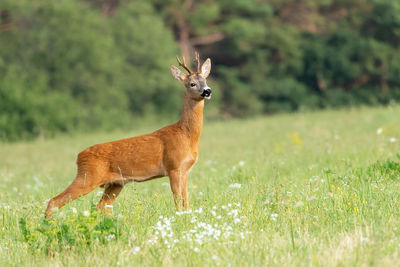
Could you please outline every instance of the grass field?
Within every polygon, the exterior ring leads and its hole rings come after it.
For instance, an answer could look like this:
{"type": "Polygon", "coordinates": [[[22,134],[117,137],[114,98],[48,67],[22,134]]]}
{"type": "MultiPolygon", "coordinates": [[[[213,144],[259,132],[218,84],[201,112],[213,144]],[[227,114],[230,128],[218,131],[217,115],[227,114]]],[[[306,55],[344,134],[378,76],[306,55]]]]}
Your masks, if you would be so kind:
{"type": "Polygon", "coordinates": [[[64,137],[42,141],[0,144],[0,265],[105,266],[127,265],[172,266],[234,265],[239,266],[279,265],[312,266],[362,265],[392,266],[400,263],[400,106],[383,108],[368,108],[287,115],[223,122],[205,123],[200,143],[200,158],[191,173],[189,188],[192,212],[183,214],[176,214],[167,178],[127,185],[113,206],[113,218],[106,218],[93,209],[100,198],[100,189],[63,207],[47,222],[43,218],[47,200],[62,191],[73,179],[76,171],[75,160],[77,153],[90,145],[148,132],[163,125],[120,132],[64,137]]]}

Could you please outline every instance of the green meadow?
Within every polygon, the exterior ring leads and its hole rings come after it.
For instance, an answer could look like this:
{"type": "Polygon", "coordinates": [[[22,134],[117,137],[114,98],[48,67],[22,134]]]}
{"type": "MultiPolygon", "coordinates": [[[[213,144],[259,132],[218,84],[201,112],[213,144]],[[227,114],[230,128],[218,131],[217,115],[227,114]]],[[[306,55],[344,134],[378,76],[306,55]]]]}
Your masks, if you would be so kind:
{"type": "Polygon", "coordinates": [[[205,121],[200,143],[200,158],[190,174],[189,191],[192,211],[176,213],[167,178],[127,185],[112,206],[113,218],[106,217],[94,209],[103,192],[100,188],[58,210],[50,220],[44,220],[44,212],[48,199],[61,192],[75,177],[76,167],[75,162],[77,153],[91,145],[149,132],[164,125],[157,125],[134,128],[130,131],[64,136],[48,140],[0,144],[0,266],[134,266],[138,265],[151,266],[254,266],[267,265],[290,266],[392,266],[400,263],[400,106],[363,108],[292,114],[219,122],[205,121]]]}

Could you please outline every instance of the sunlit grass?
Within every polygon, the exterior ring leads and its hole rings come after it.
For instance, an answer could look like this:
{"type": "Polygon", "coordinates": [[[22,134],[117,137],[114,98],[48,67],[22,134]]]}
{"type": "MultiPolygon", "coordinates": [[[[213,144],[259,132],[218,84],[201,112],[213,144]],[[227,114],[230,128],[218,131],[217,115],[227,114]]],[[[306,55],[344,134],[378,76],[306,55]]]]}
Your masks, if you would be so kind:
{"type": "Polygon", "coordinates": [[[206,122],[201,139],[200,157],[190,176],[189,188],[192,210],[188,212],[176,213],[167,178],[126,186],[111,208],[114,218],[106,218],[94,209],[102,194],[100,189],[63,207],[48,222],[43,219],[47,199],[62,191],[73,179],[76,170],[75,161],[76,154],[89,145],[146,132],[157,126],[138,129],[128,133],[119,132],[56,138],[51,140],[0,145],[0,265],[94,265],[107,266],[140,264],[145,265],[188,265],[192,266],[215,265],[315,265],[320,266],[351,265],[383,265],[390,266],[399,262],[400,226],[400,106],[385,108],[359,109],[288,115],[213,123],[206,122]]]}

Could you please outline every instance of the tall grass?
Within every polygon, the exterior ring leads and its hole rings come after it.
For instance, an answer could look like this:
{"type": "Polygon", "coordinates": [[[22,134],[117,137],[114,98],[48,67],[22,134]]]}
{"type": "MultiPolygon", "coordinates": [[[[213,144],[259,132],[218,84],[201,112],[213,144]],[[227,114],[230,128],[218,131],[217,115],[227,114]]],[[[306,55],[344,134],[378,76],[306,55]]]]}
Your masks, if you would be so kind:
{"type": "Polygon", "coordinates": [[[47,200],[63,190],[75,176],[75,158],[77,153],[89,145],[147,132],[151,127],[126,133],[119,132],[56,138],[51,140],[0,145],[0,265],[69,265],[78,266],[97,265],[101,266],[130,265],[178,265],[192,266],[215,265],[314,265],[318,266],[363,265],[391,266],[400,262],[399,249],[400,239],[400,106],[386,108],[356,109],[287,115],[214,123],[206,122],[201,139],[200,157],[190,176],[191,213],[176,213],[167,178],[126,186],[113,205],[113,218],[105,217],[94,208],[102,193],[99,189],[63,207],[48,221],[42,219],[47,200]]]}

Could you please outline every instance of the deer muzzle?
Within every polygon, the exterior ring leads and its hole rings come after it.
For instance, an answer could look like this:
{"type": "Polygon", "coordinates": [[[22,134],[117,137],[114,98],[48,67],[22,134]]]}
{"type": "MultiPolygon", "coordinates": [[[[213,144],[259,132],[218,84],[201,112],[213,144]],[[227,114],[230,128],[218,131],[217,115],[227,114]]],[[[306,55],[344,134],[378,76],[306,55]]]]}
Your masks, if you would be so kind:
{"type": "Polygon", "coordinates": [[[206,99],[210,99],[211,97],[212,92],[210,88],[205,88],[207,89],[204,89],[201,95],[202,97],[206,99]]]}

